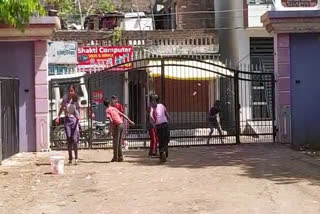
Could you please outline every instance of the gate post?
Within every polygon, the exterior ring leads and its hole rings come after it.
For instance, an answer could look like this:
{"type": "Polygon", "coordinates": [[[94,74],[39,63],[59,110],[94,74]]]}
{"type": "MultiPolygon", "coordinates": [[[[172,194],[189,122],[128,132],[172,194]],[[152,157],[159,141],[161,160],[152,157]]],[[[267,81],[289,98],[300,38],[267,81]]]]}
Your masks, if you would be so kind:
{"type": "Polygon", "coordinates": [[[165,67],[164,60],[162,57],[161,62],[161,101],[163,104],[164,106],[166,102],[165,101],[165,67]]]}
{"type": "Polygon", "coordinates": [[[273,142],[277,141],[276,140],[277,128],[275,124],[276,117],[275,110],[275,75],[273,74],[271,75],[271,79],[272,85],[271,83],[272,91],[272,116],[271,114],[272,120],[272,126],[273,142]]]}
{"type": "Polygon", "coordinates": [[[240,110],[239,93],[239,72],[236,70],[234,73],[234,98],[235,118],[235,124],[236,144],[240,144],[240,110]]]}

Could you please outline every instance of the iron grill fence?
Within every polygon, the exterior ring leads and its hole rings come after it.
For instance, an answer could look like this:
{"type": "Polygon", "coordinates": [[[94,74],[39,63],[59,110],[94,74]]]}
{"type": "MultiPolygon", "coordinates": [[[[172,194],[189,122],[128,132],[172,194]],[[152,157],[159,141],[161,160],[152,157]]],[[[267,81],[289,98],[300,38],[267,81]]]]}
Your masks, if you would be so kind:
{"type": "Polygon", "coordinates": [[[170,115],[169,127],[170,131],[170,146],[192,146],[209,145],[261,142],[273,142],[275,137],[274,118],[274,73],[266,73],[259,69],[255,70],[251,69],[243,70],[230,68],[212,59],[200,59],[180,57],[149,57],[124,63],[99,72],[89,74],[77,79],[51,80],[50,85],[50,109],[52,121],[51,132],[52,148],[65,148],[66,139],[64,134],[63,125],[55,126],[54,121],[62,97],[66,92],[67,85],[72,83],[80,89],[81,115],[81,133],[80,146],[84,148],[112,148],[112,141],[108,134],[109,123],[105,117],[105,109],[102,99],[116,94],[124,107],[125,112],[137,125],[128,127],[125,122],[124,139],[128,147],[148,147],[149,143],[147,111],[149,104],[149,95],[155,93],[159,95],[162,103],[166,106],[170,115]],[[221,137],[215,128],[211,139],[208,138],[212,124],[208,119],[210,109],[218,99],[221,103],[221,111],[218,118],[222,131],[221,137]],[[124,70],[118,70],[125,65],[128,67],[124,70]]]}

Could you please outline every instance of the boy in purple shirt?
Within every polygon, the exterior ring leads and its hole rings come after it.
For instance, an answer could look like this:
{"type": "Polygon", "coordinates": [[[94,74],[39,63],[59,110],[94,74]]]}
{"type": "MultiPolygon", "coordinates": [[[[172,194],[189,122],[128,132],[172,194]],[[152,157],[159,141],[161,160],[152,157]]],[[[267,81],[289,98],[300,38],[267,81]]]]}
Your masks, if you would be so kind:
{"type": "Polygon", "coordinates": [[[150,112],[150,116],[151,120],[155,122],[156,126],[156,129],[159,143],[160,159],[162,163],[166,162],[166,158],[168,157],[168,145],[170,138],[170,133],[168,125],[169,115],[166,108],[163,104],[159,103],[159,99],[158,95],[152,95],[152,105],[150,112]]]}

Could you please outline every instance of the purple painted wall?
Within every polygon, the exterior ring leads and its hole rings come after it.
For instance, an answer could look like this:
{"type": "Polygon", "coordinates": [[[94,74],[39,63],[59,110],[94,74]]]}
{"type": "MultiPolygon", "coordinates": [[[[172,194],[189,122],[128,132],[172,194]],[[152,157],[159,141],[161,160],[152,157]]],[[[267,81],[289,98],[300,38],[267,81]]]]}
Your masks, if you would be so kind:
{"type": "Polygon", "coordinates": [[[34,52],[34,42],[0,42],[0,76],[16,77],[20,79],[19,100],[19,118],[20,122],[19,126],[20,144],[20,152],[31,151],[36,151],[35,109],[35,95],[34,52]]]}

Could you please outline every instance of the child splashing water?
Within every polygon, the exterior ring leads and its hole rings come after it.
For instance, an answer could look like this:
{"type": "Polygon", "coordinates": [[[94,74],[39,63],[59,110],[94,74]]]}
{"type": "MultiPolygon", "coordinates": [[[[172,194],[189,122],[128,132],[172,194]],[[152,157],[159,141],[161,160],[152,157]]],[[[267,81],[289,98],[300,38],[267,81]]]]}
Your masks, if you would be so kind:
{"type": "Polygon", "coordinates": [[[57,126],[58,124],[59,126],[61,112],[62,113],[63,110],[65,115],[64,122],[64,127],[67,140],[68,149],[69,163],[70,165],[72,162],[72,148],[73,148],[75,155],[75,164],[79,163],[78,162],[78,153],[79,131],[80,109],[79,100],[76,91],[76,89],[74,85],[70,85],[68,88],[68,94],[64,96],[61,105],[58,115],[55,121],[57,126]]]}
{"type": "Polygon", "coordinates": [[[112,132],[113,138],[113,154],[114,154],[112,159],[111,162],[123,162],[122,146],[121,146],[123,131],[123,120],[122,118],[126,119],[130,124],[134,125],[134,122],[129,119],[126,115],[122,113],[116,108],[112,106],[111,107],[111,102],[107,97],[104,101],[104,105],[106,106],[106,116],[110,121],[110,130],[109,134],[111,134],[112,132]]]}

